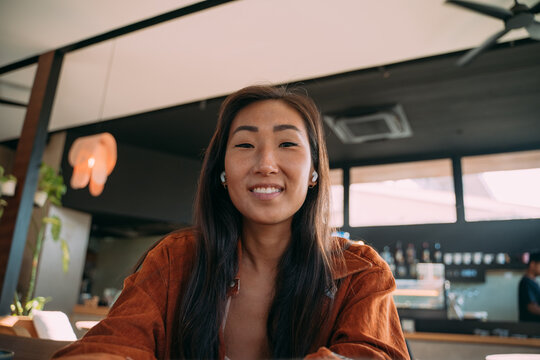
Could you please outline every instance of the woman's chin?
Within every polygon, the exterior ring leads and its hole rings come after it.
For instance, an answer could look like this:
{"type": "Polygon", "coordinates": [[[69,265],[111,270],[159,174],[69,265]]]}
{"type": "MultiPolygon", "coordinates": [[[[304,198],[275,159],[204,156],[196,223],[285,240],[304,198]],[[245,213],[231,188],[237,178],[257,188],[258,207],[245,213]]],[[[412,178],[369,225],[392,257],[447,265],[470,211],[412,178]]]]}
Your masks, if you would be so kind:
{"type": "Polygon", "coordinates": [[[258,216],[254,216],[251,213],[251,216],[244,216],[244,224],[247,224],[259,226],[269,226],[286,225],[290,225],[292,221],[292,217],[285,217],[277,215],[273,216],[268,214],[258,216]]]}

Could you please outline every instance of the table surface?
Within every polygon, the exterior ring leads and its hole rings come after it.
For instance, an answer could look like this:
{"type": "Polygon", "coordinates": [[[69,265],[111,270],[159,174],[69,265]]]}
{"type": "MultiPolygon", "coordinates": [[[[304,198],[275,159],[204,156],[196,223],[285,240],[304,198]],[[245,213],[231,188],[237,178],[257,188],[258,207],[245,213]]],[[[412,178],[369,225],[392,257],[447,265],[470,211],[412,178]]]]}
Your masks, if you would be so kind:
{"type": "Polygon", "coordinates": [[[15,352],[14,360],[48,360],[55,351],[71,343],[66,341],[58,341],[25,337],[0,334],[0,348],[13,351],[15,352]]]}
{"type": "Polygon", "coordinates": [[[439,341],[471,343],[486,344],[494,344],[523,346],[540,347],[540,339],[532,338],[520,338],[508,337],[488,336],[472,335],[462,334],[442,333],[420,332],[412,332],[410,333],[404,333],[406,339],[417,340],[439,341]]]}

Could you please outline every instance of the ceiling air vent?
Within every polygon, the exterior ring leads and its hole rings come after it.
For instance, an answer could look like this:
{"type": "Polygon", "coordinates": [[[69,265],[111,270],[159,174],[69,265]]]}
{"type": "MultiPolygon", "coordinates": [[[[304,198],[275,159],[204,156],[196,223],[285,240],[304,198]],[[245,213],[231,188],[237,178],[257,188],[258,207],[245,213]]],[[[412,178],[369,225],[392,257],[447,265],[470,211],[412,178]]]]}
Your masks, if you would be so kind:
{"type": "Polygon", "coordinates": [[[409,125],[401,105],[395,105],[358,110],[347,112],[354,115],[323,116],[327,124],[341,140],[344,144],[352,144],[375,140],[403,138],[412,136],[412,131],[409,125]]]}

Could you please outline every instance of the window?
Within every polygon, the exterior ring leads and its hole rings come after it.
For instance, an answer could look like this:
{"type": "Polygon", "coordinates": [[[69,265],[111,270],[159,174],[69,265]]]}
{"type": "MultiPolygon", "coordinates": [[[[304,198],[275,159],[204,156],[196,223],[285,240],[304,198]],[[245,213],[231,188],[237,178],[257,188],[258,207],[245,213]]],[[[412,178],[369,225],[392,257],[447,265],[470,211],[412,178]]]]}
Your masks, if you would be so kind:
{"type": "Polygon", "coordinates": [[[464,157],[462,159],[465,217],[466,221],[498,220],[540,218],[540,150],[531,151],[464,157]]]}
{"type": "Polygon", "coordinates": [[[343,212],[344,206],[344,199],[343,176],[343,169],[331,169],[330,172],[331,187],[330,200],[330,226],[335,227],[339,227],[343,226],[344,218],[343,212]]]}
{"type": "Polygon", "coordinates": [[[453,182],[452,164],[450,159],[435,160],[359,167],[351,168],[351,177],[349,210],[351,226],[374,226],[433,223],[447,223],[456,221],[455,196],[453,182]]]}

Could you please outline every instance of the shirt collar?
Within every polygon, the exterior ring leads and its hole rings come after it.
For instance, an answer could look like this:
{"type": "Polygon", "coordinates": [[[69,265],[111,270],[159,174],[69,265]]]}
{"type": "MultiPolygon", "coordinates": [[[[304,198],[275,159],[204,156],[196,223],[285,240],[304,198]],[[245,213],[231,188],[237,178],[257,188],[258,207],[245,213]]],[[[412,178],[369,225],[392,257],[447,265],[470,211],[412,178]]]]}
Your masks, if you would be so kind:
{"type": "MultiPolygon", "coordinates": [[[[373,266],[371,262],[368,261],[354,252],[350,250],[351,245],[352,247],[352,242],[343,238],[338,238],[342,246],[343,250],[343,256],[344,262],[338,262],[334,271],[333,277],[335,281],[336,280],[344,278],[355,273],[357,273],[370,268],[373,266]]],[[[353,245],[356,246],[363,246],[361,245],[353,245]]]]}
{"type": "MultiPolygon", "coordinates": [[[[344,262],[338,262],[334,270],[333,277],[334,280],[338,280],[370,268],[372,265],[371,263],[350,250],[349,249],[352,243],[352,242],[343,238],[338,238],[343,250],[343,256],[344,262]]],[[[229,285],[227,292],[227,296],[233,296],[237,295],[240,289],[239,269],[235,278],[229,285]]],[[[242,252],[241,240],[239,240],[237,245],[238,265],[240,267],[242,252]]]]}

